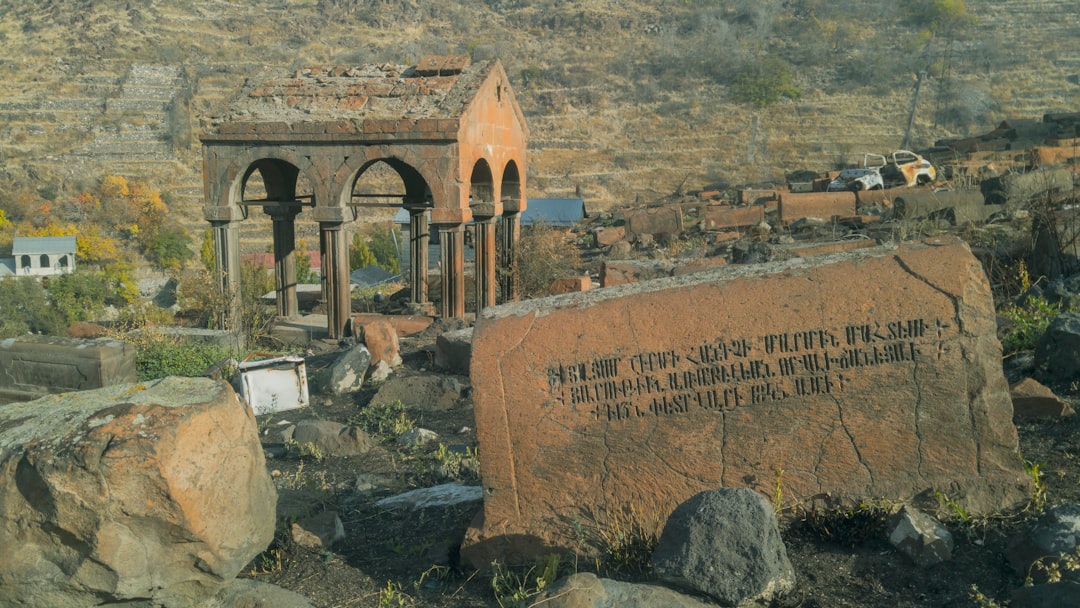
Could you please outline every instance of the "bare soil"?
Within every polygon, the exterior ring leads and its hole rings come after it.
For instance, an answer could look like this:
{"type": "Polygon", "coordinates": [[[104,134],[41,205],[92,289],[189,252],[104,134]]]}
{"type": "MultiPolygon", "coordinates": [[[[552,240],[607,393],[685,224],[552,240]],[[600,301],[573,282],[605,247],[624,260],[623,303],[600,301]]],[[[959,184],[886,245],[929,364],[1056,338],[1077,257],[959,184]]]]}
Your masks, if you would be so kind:
{"type": "MultiPolygon", "coordinates": [[[[459,403],[441,410],[416,403],[406,406],[406,413],[418,426],[438,432],[439,441],[423,448],[401,447],[387,433],[380,448],[369,454],[351,458],[275,457],[267,460],[278,486],[280,522],[275,542],[246,569],[244,575],[296,591],[321,608],[376,606],[423,606],[448,607],[529,606],[529,602],[500,601],[493,589],[491,573],[478,573],[458,563],[457,548],[467,527],[482,507],[477,503],[462,507],[399,511],[377,507],[375,501],[407,490],[451,481],[479,485],[466,448],[476,448],[471,402],[466,391],[459,403]],[[291,521],[326,510],[338,512],[348,536],[328,551],[308,550],[293,543],[288,532],[291,521]],[[445,454],[466,455],[462,462],[445,454]]],[[[1021,511],[973,521],[945,505],[938,516],[946,520],[956,542],[952,561],[921,569],[889,545],[884,532],[884,510],[876,506],[831,513],[784,513],[781,521],[783,536],[799,582],[794,592],[773,604],[777,608],[854,606],[865,607],[989,606],[991,601],[1005,604],[1024,579],[1010,568],[1004,555],[1008,539],[1033,522],[1041,505],[1034,504],[1021,511]]],[[[1045,487],[1046,506],[1080,499],[1080,417],[1018,423],[1022,455],[1026,461],[1038,464],[1045,487]]],[[[355,423],[377,390],[373,387],[352,395],[332,398],[317,395],[311,407],[260,419],[265,448],[279,454],[281,421],[312,417],[355,423]]],[[[612,579],[648,581],[649,571],[634,571],[623,561],[581,559],[574,563],[564,560],[563,572],[591,571],[612,579]]],[[[396,373],[415,376],[430,374],[432,337],[403,341],[404,366],[396,373]]],[[[502,571],[518,589],[532,587],[536,574],[521,568],[502,571]]],[[[308,359],[313,375],[334,356],[331,352],[308,359]]],[[[1067,387],[1054,387],[1075,406],[1080,405],[1080,391],[1067,387]]],[[[1022,369],[1008,369],[1010,377],[1026,372],[1022,369]]]]}

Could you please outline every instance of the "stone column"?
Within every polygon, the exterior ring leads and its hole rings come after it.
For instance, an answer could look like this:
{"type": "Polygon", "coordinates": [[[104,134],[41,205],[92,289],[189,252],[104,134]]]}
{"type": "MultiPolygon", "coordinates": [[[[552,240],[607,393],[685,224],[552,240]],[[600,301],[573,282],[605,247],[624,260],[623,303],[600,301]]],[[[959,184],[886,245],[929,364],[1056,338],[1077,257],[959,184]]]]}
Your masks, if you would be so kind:
{"type": "Polygon", "coordinates": [[[346,329],[351,318],[351,302],[349,268],[349,244],[348,233],[344,228],[346,224],[345,209],[336,207],[316,207],[314,211],[314,219],[320,223],[320,242],[322,246],[322,266],[329,339],[339,339],[345,336],[346,329]]]}
{"type": "Polygon", "coordinates": [[[501,293],[502,301],[507,302],[517,301],[519,296],[518,244],[520,239],[520,210],[516,200],[504,200],[502,217],[501,222],[500,261],[502,268],[501,293]]]}
{"type": "Polygon", "coordinates": [[[442,268],[441,295],[441,316],[445,318],[463,318],[465,313],[464,240],[465,228],[464,224],[439,225],[440,235],[440,260],[442,268]]]}
{"type": "Polygon", "coordinates": [[[475,243],[475,282],[476,310],[478,315],[484,308],[496,305],[496,297],[498,289],[496,281],[496,261],[495,214],[493,205],[477,205],[472,208],[476,228],[475,243]]]}
{"type": "Polygon", "coordinates": [[[204,217],[211,223],[215,262],[215,280],[219,292],[225,300],[225,305],[217,321],[220,328],[239,333],[242,321],[242,311],[239,280],[240,271],[239,224],[244,217],[244,212],[237,206],[206,206],[204,210],[204,217]]]}
{"type": "Polygon", "coordinates": [[[263,211],[273,219],[273,246],[275,266],[275,280],[277,313],[280,318],[295,318],[299,316],[299,309],[296,286],[297,282],[297,266],[295,234],[295,218],[299,212],[299,208],[282,206],[273,207],[267,206],[263,211]]]}
{"type": "Polygon", "coordinates": [[[426,214],[429,207],[425,206],[413,206],[406,203],[405,207],[408,211],[410,216],[410,226],[409,230],[410,240],[410,304],[417,308],[423,308],[428,303],[428,275],[429,257],[428,253],[429,243],[429,229],[426,214]]]}

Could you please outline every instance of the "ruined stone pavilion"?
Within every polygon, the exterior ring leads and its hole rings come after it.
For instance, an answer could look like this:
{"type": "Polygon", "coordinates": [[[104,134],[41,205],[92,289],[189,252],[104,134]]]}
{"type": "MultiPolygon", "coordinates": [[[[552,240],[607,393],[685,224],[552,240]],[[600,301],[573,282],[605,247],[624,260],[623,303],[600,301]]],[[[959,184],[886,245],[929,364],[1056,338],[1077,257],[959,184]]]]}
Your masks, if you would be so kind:
{"type": "Polygon", "coordinates": [[[236,327],[239,311],[240,224],[256,206],[272,218],[278,316],[290,319],[299,315],[296,291],[296,217],[305,212],[318,224],[329,337],[343,337],[350,317],[349,252],[353,223],[363,212],[370,194],[357,193],[356,186],[370,168],[384,162],[400,177],[404,191],[399,204],[410,213],[411,304],[420,311],[429,306],[427,289],[429,230],[438,230],[442,271],[440,314],[445,317],[465,316],[465,229],[475,222],[477,309],[516,299],[515,249],[519,235],[519,215],[526,207],[525,187],[527,127],[502,65],[496,60],[472,63],[467,56],[427,56],[415,66],[387,65],[302,69],[292,74],[251,79],[225,115],[212,119],[209,131],[203,135],[205,218],[211,225],[221,289],[232,302],[226,327],[236,327]],[[261,178],[264,195],[245,192],[253,176],[261,178]]]}

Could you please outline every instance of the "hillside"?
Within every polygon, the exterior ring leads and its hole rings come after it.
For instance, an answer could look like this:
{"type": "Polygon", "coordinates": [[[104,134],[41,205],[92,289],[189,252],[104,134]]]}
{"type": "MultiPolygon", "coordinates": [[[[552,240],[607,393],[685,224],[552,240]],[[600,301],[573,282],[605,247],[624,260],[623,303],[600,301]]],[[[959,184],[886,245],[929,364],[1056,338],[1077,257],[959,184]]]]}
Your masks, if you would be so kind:
{"type": "Polygon", "coordinates": [[[631,203],[715,183],[738,184],[774,180],[795,169],[822,171],[853,162],[864,151],[888,151],[904,142],[917,74],[925,69],[908,146],[923,149],[939,139],[986,131],[1005,118],[1038,118],[1047,112],[1076,111],[1080,95],[1080,6],[1071,0],[921,1],[908,3],[807,0],[664,1],[651,3],[635,0],[437,2],[433,0],[267,0],[256,5],[215,0],[0,0],[0,75],[8,85],[0,92],[0,157],[8,186],[0,199],[26,189],[44,197],[65,195],[106,172],[144,178],[158,186],[190,229],[201,229],[201,155],[198,138],[203,121],[239,90],[246,78],[264,69],[387,61],[407,64],[428,53],[470,53],[476,58],[497,56],[505,65],[531,128],[529,190],[531,196],[565,196],[580,191],[592,208],[631,203]],[[765,106],[738,100],[740,81],[747,73],[788,81],[791,94],[765,106]]]}

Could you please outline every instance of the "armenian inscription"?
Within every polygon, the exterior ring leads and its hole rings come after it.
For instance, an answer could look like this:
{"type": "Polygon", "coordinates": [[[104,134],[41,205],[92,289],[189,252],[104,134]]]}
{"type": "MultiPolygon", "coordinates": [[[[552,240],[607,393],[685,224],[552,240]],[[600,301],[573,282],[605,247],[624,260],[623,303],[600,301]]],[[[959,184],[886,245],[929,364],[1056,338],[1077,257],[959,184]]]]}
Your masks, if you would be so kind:
{"type": "Polygon", "coordinates": [[[843,393],[850,375],[860,369],[915,363],[924,353],[934,357],[950,326],[941,319],[912,318],[881,323],[860,324],[731,338],[722,336],[682,349],[643,352],[626,355],[614,354],[571,363],[555,362],[546,369],[552,403],[588,413],[595,420],[608,422],[684,414],[694,410],[718,411],[800,397],[843,393]]]}

